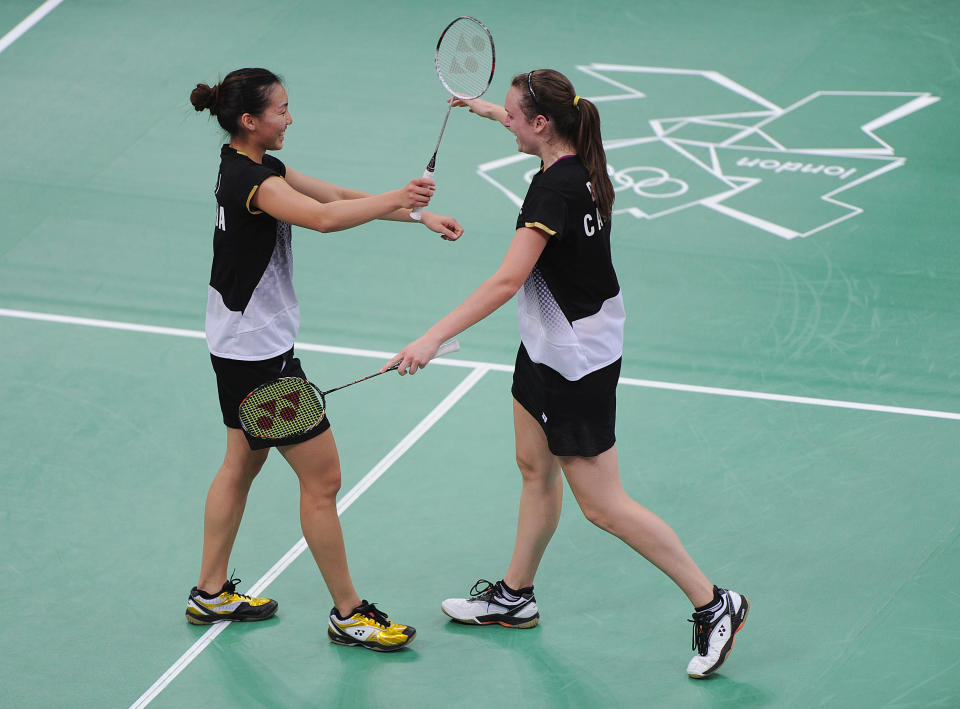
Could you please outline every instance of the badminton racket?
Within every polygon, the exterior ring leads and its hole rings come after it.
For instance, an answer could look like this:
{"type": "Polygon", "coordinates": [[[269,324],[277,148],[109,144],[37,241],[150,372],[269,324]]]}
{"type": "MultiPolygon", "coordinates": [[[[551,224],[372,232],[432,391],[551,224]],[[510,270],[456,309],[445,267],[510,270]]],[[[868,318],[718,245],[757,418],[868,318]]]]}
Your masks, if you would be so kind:
{"type": "MultiPolygon", "coordinates": [[[[461,16],[452,21],[443,31],[438,41],[435,53],[435,67],[440,82],[453,97],[465,100],[478,98],[486,92],[493,78],[495,67],[495,50],[492,36],[488,28],[475,17],[461,16]]],[[[437,154],[453,103],[452,98],[448,103],[448,107],[434,152],[423,174],[424,178],[433,178],[437,154]]],[[[411,210],[411,218],[420,221],[422,208],[418,207],[411,210]]]]}
{"type": "MultiPolygon", "coordinates": [[[[296,438],[316,428],[324,419],[326,407],[325,396],[331,393],[362,382],[399,367],[399,363],[389,369],[372,374],[344,385],[323,392],[310,381],[297,377],[283,377],[257,387],[244,398],[239,407],[239,415],[241,426],[251,437],[279,444],[296,438]]],[[[454,338],[440,346],[434,357],[441,356],[459,350],[459,342],[454,338]]]]}

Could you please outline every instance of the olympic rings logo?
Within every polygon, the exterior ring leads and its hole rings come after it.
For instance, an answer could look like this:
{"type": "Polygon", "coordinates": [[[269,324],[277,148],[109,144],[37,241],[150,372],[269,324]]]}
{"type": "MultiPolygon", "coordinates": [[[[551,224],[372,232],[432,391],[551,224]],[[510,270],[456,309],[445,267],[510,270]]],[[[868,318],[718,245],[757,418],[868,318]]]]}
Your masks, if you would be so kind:
{"type": "MultiPolygon", "coordinates": [[[[689,191],[689,185],[684,181],[672,176],[665,170],[661,168],[646,166],[636,166],[617,171],[608,164],[608,171],[616,193],[631,189],[637,196],[655,199],[667,199],[680,196],[689,191]],[[652,176],[637,179],[633,176],[648,174],[652,176]],[[650,191],[666,186],[663,190],[650,191]]],[[[527,172],[524,176],[525,181],[529,184],[539,168],[527,172]]]]}
{"type": "Polygon", "coordinates": [[[608,165],[608,169],[615,192],[619,192],[630,189],[639,196],[655,199],[663,199],[681,196],[689,190],[688,184],[682,180],[671,176],[667,171],[661,168],[644,166],[632,167],[617,171],[608,165]],[[633,176],[639,174],[652,174],[652,176],[637,180],[633,176]],[[673,188],[668,187],[664,190],[654,191],[648,191],[653,188],[659,188],[665,186],[673,185],[673,188]]]}

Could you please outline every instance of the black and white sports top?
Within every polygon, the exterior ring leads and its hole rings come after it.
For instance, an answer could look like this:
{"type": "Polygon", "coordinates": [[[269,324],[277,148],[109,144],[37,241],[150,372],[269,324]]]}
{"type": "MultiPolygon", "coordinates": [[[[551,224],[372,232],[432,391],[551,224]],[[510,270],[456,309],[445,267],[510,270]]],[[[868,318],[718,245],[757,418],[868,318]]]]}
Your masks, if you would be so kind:
{"type": "Polygon", "coordinates": [[[588,173],[577,156],[567,156],[535,175],[525,197],[516,226],[536,228],[550,237],[535,267],[518,293],[519,327],[522,341],[532,361],[550,366],[571,382],[622,358],[625,315],[623,300],[611,256],[610,223],[602,220],[593,201],[588,173]]]}
{"type": "Polygon", "coordinates": [[[217,210],[213,244],[213,261],[208,292],[205,333],[210,353],[220,357],[239,360],[263,360],[282,354],[292,347],[299,328],[299,306],[294,288],[290,225],[252,207],[253,196],[265,180],[272,176],[285,177],[285,165],[273,156],[265,155],[261,165],[226,144],[221,149],[221,164],[215,191],[217,210]]]}

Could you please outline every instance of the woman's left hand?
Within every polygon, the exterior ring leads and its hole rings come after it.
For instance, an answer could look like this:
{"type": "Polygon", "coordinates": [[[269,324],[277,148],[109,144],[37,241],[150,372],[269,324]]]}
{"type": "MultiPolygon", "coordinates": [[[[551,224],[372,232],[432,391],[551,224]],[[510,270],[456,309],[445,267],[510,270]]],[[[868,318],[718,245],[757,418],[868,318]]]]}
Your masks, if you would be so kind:
{"type": "Polygon", "coordinates": [[[449,241],[454,241],[460,238],[463,233],[463,228],[455,218],[438,215],[424,211],[421,215],[421,220],[423,224],[433,231],[441,235],[442,238],[449,241]]]}

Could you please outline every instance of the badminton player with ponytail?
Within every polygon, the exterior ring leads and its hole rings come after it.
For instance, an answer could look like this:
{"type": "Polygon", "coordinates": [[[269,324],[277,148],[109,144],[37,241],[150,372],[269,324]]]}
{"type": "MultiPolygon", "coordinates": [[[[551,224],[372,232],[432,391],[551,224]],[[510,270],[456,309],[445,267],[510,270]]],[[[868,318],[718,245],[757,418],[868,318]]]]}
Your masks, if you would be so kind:
{"type": "Polygon", "coordinates": [[[621,290],[611,258],[610,235],[614,188],[609,178],[596,105],[576,94],[569,80],[557,71],[542,69],[514,76],[502,107],[484,100],[453,100],[453,105],[502,123],[515,137],[519,151],[539,157],[543,165],[530,184],[518,218],[515,234],[500,267],[462,303],[397,354],[383,368],[397,364],[400,374],[415,373],[441,344],[486,317],[517,294],[521,338],[512,386],[516,455],[522,479],[515,547],[507,570],[499,582],[477,581],[468,597],[443,600],[442,611],[456,621],[468,624],[498,624],[513,628],[531,628],[541,618],[533,590],[535,572],[560,519],[564,476],[586,518],[623,541],[670,577],[693,603],[693,656],[686,670],[694,679],[710,676],[724,661],[749,611],[745,596],[713,585],[688,555],[676,534],[663,520],[628,496],[621,483],[615,441],[616,388],[620,374],[625,316],[621,290]]]}
{"type": "MultiPolygon", "coordinates": [[[[299,309],[292,279],[291,224],[322,232],[339,231],[377,219],[413,222],[410,209],[427,206],[435,188],[431,180],[419,178],[394,191],[373,195],[342,187],[298,173],[267,152],[280,150],[292,120],[285,88],[278,77],[266,69],[238,69],[213,86],[199,83],[189,96],[196,111],[210,110],[230,139],[223,147],[215,191],[217,209],[205,328],[227,435],[226,456],[210,487],[205,504],[203,549],[199,581],[189,594],[186,612],[188,622],[204,625],[222,621],[260,621],[275,614],[277,601],[237,593],[237,579],[227,577],[228,564],[251,484],[265,462],[271,445],[276,445],[300,481],[300,516],[302,531],[334,602],[327,629],[330,641],[382,651],[400,650],[414,638],[414,628],[389,621],[386,614],[359,596],[350,577],[335,501],[342,477],[337,449],[327,418],[296,439],[284,439],[281,445],[249,435],[241,426],[238,406],[251,391],[281,377],[306,377],[292,347],[299,327],[299,309]]],[[[422,212],[421,223],[448,240],[456,240],[463,231],[455,219],[422,212]]],[[[309,604],[320,599],[312,591],[305,600],[309,604]]]]}

